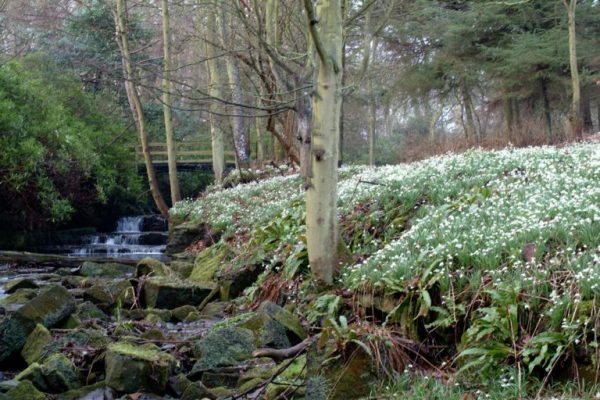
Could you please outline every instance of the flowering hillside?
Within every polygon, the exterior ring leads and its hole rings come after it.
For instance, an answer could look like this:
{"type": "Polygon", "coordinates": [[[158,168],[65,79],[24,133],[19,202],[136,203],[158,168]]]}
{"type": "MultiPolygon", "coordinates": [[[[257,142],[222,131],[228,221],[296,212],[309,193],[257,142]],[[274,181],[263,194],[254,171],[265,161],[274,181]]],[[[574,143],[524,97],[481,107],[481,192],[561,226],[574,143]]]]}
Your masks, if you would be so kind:
{"type": "MultiPolygon", "coordinates": [[[[442,343],[449,348],[437,361],[469,375],[474,370],[509,376],[514,366],[518,366],[520,386],[521,376],[546,377],[554,370],[569,363],[594,364],[596,343],[597,296],[600,292],[600,144],[580,144],[563,148],[545,147],[487,152],[476,150],[460,155],[444,155],[412,164],[372,168],[354,166],[341,169],[338,191],[341,232],[351,256],[345,260],[339,275],[339,284],[360,294],[369,293],[369,306],[380,310],[388,326],[398,325],[403,336],[415,341],[442,343]]],[[[276,178],[211,193],[200,200],[180,202],[172,211],[174,216],[205,221],[228,234],[241,231],[250,232],[247,250],[253,263],[259,258],[266,267],[262,282],[267,280],[266,275],[281,271],[286,279],[308,273],[303,224],[302,179],[296,175],[276,178]]]]}

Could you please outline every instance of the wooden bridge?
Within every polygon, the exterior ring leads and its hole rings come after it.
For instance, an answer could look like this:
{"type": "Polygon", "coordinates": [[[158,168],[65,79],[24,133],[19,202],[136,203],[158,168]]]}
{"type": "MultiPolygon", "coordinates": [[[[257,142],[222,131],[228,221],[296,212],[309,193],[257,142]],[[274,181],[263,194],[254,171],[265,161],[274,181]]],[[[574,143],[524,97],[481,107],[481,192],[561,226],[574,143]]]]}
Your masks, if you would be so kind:
{"type": "MultiPolygon", "coordinates": [[[[212,153],[210,143],[198,141],[180,141],[175,143],[177,160],[177,170],[212,170],[212,153]]],[[[164,171],[168,170],[168,155],[166,143],[156,142],[150,142],[148,146],[154,167],[158,171],[164,171]]],[[[144,162],[141,145],[134,145],[136,161],[139,166],[143,166],[144,162]]],[[[234,151],[225,151],[225,167],[235,165],[235,155],[234,151]]]]}

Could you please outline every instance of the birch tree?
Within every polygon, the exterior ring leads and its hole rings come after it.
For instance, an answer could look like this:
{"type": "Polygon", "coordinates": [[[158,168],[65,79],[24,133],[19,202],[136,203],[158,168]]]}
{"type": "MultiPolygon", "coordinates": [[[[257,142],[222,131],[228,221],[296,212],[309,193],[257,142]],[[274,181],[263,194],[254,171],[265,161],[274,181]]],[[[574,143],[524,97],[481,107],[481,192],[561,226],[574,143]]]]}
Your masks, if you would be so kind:
{"type": "Polygon", "coordinates": [[[570,121],[571,126],[570,126],[572,137],[580,137],[582,132],[581,105],[580,107],[581,99],[580,80],[579,75],[577,57],[576,23],[575,15],[577,4],[577,0],[562,0],[567,10],[568,18],[568,31],[569,53],[569,60],[571,77],[572,93],[572,97],[570,121]]]}
{"type": "Polygon", "coordinates": [[[126,93],[128,100],[139,136],[151,194],[157,207],[162,215],[168,216],[168,207],[161,194],[157,183],[155,171],[153,166],[148,144],[148,137],[146,129],[146,123],[141,102],[134,79],[135,79],[134,69],[132,64],[127,25],[127,7],[126,0],[116,0],[116,9],[114,14],[116,30],[116,38],[121,54],[126,93]]]}
{"type": "Polygon", "coordinates": [[[171,108],[171,64],[171,55],[170,22],[168,0],[161,0],[162,10],[163,46],[164,59],[163,63],[162,96],[164,120],[166,139],[170,188],[172,205],[181,199],[181,195],[179,185],[177,173],[176,153],[173,135],[173,128],[171,108]]]}
{"type": "Polygon", "coordinates": [[[332,283],[337,261],[338,235],[337,204],[338,159],[342,94],[342,74],[343,26],[341,8],[341,0],[317,0],[315,8],[312,0],[305,0],[304,3],[307,14],[310,33],[314,48],[314,63],[317,68],[312,104],[311,167],[310,180],[307,185],[306,200],[307,243],[309,260],[314,276],[318,283],[328,285],[332,283]]]}

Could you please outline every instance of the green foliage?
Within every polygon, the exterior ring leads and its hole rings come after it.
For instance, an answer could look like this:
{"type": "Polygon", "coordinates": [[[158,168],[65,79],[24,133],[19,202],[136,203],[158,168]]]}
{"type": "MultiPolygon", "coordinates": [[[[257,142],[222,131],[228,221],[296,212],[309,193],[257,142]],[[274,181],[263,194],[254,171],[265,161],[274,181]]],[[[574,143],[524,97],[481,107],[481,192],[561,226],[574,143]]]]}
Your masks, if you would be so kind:
{"type": "Polygon", "coordinates": [[[123,126],[101,112],[105,99],[83,93],[75,77],[61,74],[56,66],[46,57],[37,53],[21,61],[16,61],[0,67],[0,146],[3,150],[0,154],[0,200],[3,221],[9,221],[17,228],[31,229],[37,226],[61,224],[67,222],[77,213],[92,213],[91,208],[112,202],[116,194],[125,195],[125,199],[119,199],[123,203],[135,203],[140,194],[141,189],[135,168],[130,161],[130,150],[122,144],[123,126]]]}

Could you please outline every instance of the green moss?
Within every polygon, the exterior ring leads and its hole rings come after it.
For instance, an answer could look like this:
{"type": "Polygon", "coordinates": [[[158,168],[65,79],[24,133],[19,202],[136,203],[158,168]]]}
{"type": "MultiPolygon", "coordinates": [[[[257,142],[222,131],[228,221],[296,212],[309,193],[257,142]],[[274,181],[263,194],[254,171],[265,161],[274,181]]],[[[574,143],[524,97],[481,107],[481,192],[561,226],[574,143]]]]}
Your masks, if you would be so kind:
{"type": "Polygon", "coordinates": [[[255,349],[255,339],[251,330],[239,328],[225,328],[209,333],[194,346],[194,355],[199,358],[192,370],[192,375],[208,369],[222,367],[233,366],[252,357],[252,353],[255,349]]]}
{"type": "Polygon", "coordinates": [[[21,352],[23,358],[29,365],[37,361],[42,357],[44,349],[52,340],[52,336],[48,330],[41,324],[37,324],[35,328],[29,335],[21,352]]]}
{"type": "Polygon", "coordinates": [[[194,264],[193,262],[183,261],[172,261],[169,266],[170,266],[171,270],[178,274],[180,278],[185,279],[189,278],[189,277],[191,273],[194,268],[194,264]]]}
{"type": "Polygon", "coordinates": [[[82,276],[89,277],[98,277],[115,278],[128,276],[133,274],[134,270],[132,266],[127,265],[118,263],[98,263],[87,261],[83,263],[83,264],[79,272],[82,276]]]}
{"type": "Polygon", "coordinates": [[[210,282],[214,280],[216,272],[227,257],[229,253],[229,250],[226,245],[222,244],[205,249],[200,253],[199,253],[195,260],[193,269],[189,277],[189,280],[199,282],[210,282]]]}
{"type": "Polygon", "coordinates": [[[61,394],[60,396],[60,400],[78,400],[76,399],[86,398],[85,396],[97,390],[106,388],[106,384],[104,381],[100,381],[91,385],[85,386],[77,389],[73,389],[61,394]]]}
{"type": "Polygon", "coordinates": [[[139,277],[146,275],[157,276],[168,276],[172,275],[172,271],[163,263],[160,261],[150,257],[146,257],[141,260],[137,263],[136,270],[136,276],[139,277]]]}
{"type": "Polygon", "coordinates": [[[153,363],[157,363],[165,360],[166,353],[161,352],[156,346],[152,345],[145,345],[141,346],[123,342],[119,342],[109,346],[109,350],[111,351],[137,359],[149,361],[153,363]]]}
{"type": "Polygon", "coordinates": [[[35,388],[35,387],[31,382],[27,381],[22,381],[18,386],[10,390],[6,393],[7,397],[12,400],[46,400],[47,398],[45,395],[35,388]]]}
{"type": "Polygon", "coordinates": [[[36,296],[38,291],[34,289],[20,289],[15,292],[9,295],[0,300],[0,305],[17,304],[24,304],[32,299],[36,296]]]}

